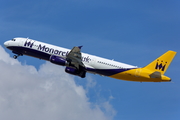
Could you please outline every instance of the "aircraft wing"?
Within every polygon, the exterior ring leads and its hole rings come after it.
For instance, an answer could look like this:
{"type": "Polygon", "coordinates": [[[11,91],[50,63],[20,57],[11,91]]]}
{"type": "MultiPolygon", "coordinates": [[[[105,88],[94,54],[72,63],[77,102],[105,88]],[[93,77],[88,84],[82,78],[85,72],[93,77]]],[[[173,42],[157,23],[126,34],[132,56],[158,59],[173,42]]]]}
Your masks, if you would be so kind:
{"type": "Polygon", "coordinates": [[[80,50],[81,52],[81,47],[83,46],[78,46],[80,47],[75,47],[70,51],[66,57],[66,60],[72,64],[70,65],[72,65],[79,69],[80,65],[82,67],[85,67],[83,63],[82,62],[82,56],[80,50]]]}

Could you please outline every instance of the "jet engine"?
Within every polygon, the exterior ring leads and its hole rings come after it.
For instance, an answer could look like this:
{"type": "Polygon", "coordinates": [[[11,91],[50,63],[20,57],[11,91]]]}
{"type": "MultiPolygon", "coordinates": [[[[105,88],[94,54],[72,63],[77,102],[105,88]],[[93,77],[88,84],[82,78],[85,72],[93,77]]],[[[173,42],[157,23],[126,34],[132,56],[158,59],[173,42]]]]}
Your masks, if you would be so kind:
{"type": "Polygon", "coordinates": [[[86,71],[79,69],[79,70],[75,68],[67,67],[65,68],[65,72],[66,72],[70,74],[80,76],[81,78],[85,78],[86,72],[86,71]]]}
{"type": "Polygon", "coordinates": [[[50,59],[50,63],[51,62],[58,65],[67,66],[65,69],[65,73],[66,72],[70,74],[80,76],[81,78],[85,78],[86,72],[83,68],[84,67],[79,66],[79,68],[75,67],[72,63],[71,65],[71,60],[67,60],[61,57],[53,55],[51,55],[49,61],[50,59]]]}
{"type": "Polygon", "coordinates": [[[63,58],[58,56],[52,55],[51,55],[49,60],[51,60],[49,61],[55,64],[64,66],[68,64],[68,62],[63,58]]]}

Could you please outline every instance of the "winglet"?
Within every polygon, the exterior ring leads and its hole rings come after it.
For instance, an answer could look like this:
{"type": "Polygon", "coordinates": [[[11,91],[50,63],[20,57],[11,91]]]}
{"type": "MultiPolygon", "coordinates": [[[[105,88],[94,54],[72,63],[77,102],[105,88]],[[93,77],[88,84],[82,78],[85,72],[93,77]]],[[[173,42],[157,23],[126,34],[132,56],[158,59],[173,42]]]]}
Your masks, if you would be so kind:
{"type": "Polygon", "coordinates": [[[84,46],[78,46],[79,50],[80,49],[84,46]]]}

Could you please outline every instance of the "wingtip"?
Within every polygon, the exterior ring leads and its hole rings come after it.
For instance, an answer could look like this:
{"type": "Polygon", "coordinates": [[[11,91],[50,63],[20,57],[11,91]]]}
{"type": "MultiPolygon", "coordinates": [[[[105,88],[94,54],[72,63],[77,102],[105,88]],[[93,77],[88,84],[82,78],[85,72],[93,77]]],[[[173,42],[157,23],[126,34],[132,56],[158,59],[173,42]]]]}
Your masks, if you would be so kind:
{"type": "Polygon", "coordinates": [[[78,46],[79,50],[80,49],[84,46],[78,46]]]}

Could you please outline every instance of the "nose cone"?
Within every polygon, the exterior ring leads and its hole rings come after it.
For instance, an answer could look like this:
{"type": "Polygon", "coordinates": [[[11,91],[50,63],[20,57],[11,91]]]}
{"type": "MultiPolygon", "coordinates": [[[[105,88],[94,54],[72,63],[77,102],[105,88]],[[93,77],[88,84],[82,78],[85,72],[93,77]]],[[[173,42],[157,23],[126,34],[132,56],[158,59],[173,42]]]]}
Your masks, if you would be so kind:
{"type": "Polygon", "coordinates": [[[9,46],[9,42],[7,40],[5,43],[4,41],[4,46],[7,47],[9,46]]]}

